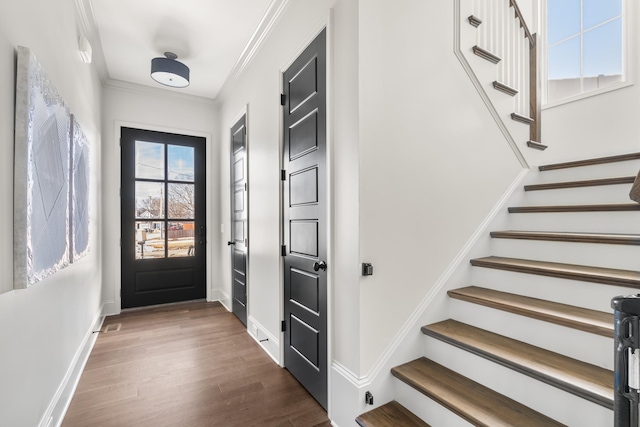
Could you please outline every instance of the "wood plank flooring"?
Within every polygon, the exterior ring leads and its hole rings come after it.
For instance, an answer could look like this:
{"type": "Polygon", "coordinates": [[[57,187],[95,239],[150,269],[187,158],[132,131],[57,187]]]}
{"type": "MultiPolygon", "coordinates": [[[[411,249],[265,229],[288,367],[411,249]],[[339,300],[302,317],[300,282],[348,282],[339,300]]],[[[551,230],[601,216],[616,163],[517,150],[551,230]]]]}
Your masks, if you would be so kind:
{"type": "Polygon", "coordinates": [[[63,427],[88,426],[137,426],[222,426],[327,427],[331,425],[324,410],[293,377],[288,371],[277,366],[250,336],[240,321],[220,304],[198,301],[132,311],[109,317],[104,321],[103,332],[110,325],[121,323],[121,330],[100,334],[83,374],[64,421],[63,427]]]}

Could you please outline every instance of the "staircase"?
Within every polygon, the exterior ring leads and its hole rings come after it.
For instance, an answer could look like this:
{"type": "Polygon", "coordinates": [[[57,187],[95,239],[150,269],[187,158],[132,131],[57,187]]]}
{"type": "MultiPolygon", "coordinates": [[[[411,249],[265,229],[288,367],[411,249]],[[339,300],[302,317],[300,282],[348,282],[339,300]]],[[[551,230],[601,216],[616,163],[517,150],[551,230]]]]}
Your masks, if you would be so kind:
{"type": "Polygon", "coordinates": [[[490,256],[471,259],[471,281],[447,292],[450,318],[422,327],[425,344],[423,357],[393,368],[391,373],[395,378],[395,401],[360,416],[356,421],[360,426],[558,426],[603,427],[613,425],[613,317],[609,302],[613,296],[635,293],[640,284],[640,204],[629,202],[628,195],[633,179],[640,168],[640,153],[543,166],[529,173],[524,188],[512,196],[513,205],[496,223],[505,229],[491,232],[490,256]]]}

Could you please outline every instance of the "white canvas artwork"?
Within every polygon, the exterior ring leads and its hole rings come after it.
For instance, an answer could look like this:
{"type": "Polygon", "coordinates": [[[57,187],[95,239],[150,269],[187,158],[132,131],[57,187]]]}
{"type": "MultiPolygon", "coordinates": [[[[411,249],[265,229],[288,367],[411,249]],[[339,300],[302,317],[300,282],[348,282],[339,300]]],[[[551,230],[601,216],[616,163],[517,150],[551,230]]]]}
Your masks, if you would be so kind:
{"type": "Polygon", "coordinates": [[[89,142],[85,134],[77,121],[76,117],[72,114],[71,119],[71,199],[71,225],[70,244],[71,262],[75,262],[84,256],[89,252],[89,142]]]}
{"type": "Polygon", "coordinates": [[[19,47],[16,78],[15,162],[14,171],[14,288],[25,288],[57,272],[69,264],[70,209],[69,205],[70,119],[69,110],[31,51],[27,48],[19,47]]]}

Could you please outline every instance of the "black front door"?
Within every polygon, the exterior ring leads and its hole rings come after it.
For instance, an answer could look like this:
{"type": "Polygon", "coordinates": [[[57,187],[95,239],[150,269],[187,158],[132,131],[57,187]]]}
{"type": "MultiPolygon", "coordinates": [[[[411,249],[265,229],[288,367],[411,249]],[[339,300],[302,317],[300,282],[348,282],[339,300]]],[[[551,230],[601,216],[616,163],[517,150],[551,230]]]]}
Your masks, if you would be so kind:
{"type": "Polygon", "coordinates": [[[121,286],[122,308],[126,308],[204,298],[206,294],[206,221],[205,188],[206,142],[205,138],[126,128],[121,129],[121,217],[122,223],[121,246],[121,286]]]}
{"type": "Polygon", "coordinates": [[[247,246],[248,242],[247,231],[247,162],[246,135],[246,116],[243,116],[231,129],[231,167],[230,171],[231,191],[231,240],[227,243],[231,248],[232,272],[232,312],[247,326],[247,284],[246,280],[247,274],[247,246]]]}
{"type": "Polygon", "coordinates": [[[286,367],[323,407],[327,408],[327,267],[325,260],[327,255],[326,188],[326,69],[325,30],[320,34],[284,73],[285,102],[284,109],[284,155],[283,164],[285,169],[284,202],[284,238],[285,242],[284,267],[284,319],[286,323],[284,360],[286,367]]]}

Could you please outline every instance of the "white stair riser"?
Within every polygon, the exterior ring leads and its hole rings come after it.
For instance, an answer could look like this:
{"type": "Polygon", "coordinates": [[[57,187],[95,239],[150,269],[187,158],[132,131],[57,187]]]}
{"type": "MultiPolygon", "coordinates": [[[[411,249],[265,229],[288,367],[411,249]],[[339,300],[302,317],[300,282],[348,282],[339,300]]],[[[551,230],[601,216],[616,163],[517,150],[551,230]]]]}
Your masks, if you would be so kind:
{"type": "Polygon", "coordinates": [[[585,212],[569,213],[565,212],[559,213],[510,213],[505,222],[501,224],[504,229],[536,231],[594,232],[640,234],[640,211],[628,211],[626,212],[585,212]]]}
{"type": "Polygon", "coordinates": [[[441,405],[400,380],[395,379],[394,383],[395,389],[395,400],[399,402],[413,413],[432,426],[463,427],[472,427],[472,424],[468,422],[441,405]]]}
{"type": "Polygon", "coordinates": [[[616,296],[640,293],[639,289],[557,278],[485,268],[473,267],[471,285],[488,288],[520,295],[543,299],[611,313],[613,312],[610,306],[611,299],[616,296]]]}
{"type": "Polygon", "coordinates": [[[613,425],[612,411],[594,403],[519,373],[515,371],[433,338],[425,336],[425,356],[463,375],[560,422],[571,426],[590,427],[605,427],[613,425]]]}
{"type": "Polygon", "coordinates": [[[598,179],[627,176],[633,176],[637,175],[640,168],[640,160],[627,161],[563,169],[540,171],[536,169],[527,179],[527,183],[545,183],[571,181],[598,179]]]}
{"type": "Polygon", "coordinates": [[[525,191],[522,206],[528,206],[567,205],[592,204],[630,203],[629,194],[631,188],[631,184],[618,184],[614,185],[608,185],[545,190],[525,191]]]}
{"type": "Polygon", "coordinates": [[[535,319],[491,308],[454,299],[451,303],[451,318],[476,327],[523,342],[607,369],[613,370],[613,354],[614,348],[613,339],[535,319]]]}
{"type": "Polygon", "coordinates": [[[587,243],[562,242],[493,238],[492,242],[491,255],[505,257],[583,265],[638,271],[640,268],[640,246],[632,245],[603,244],[587,243]]]}

